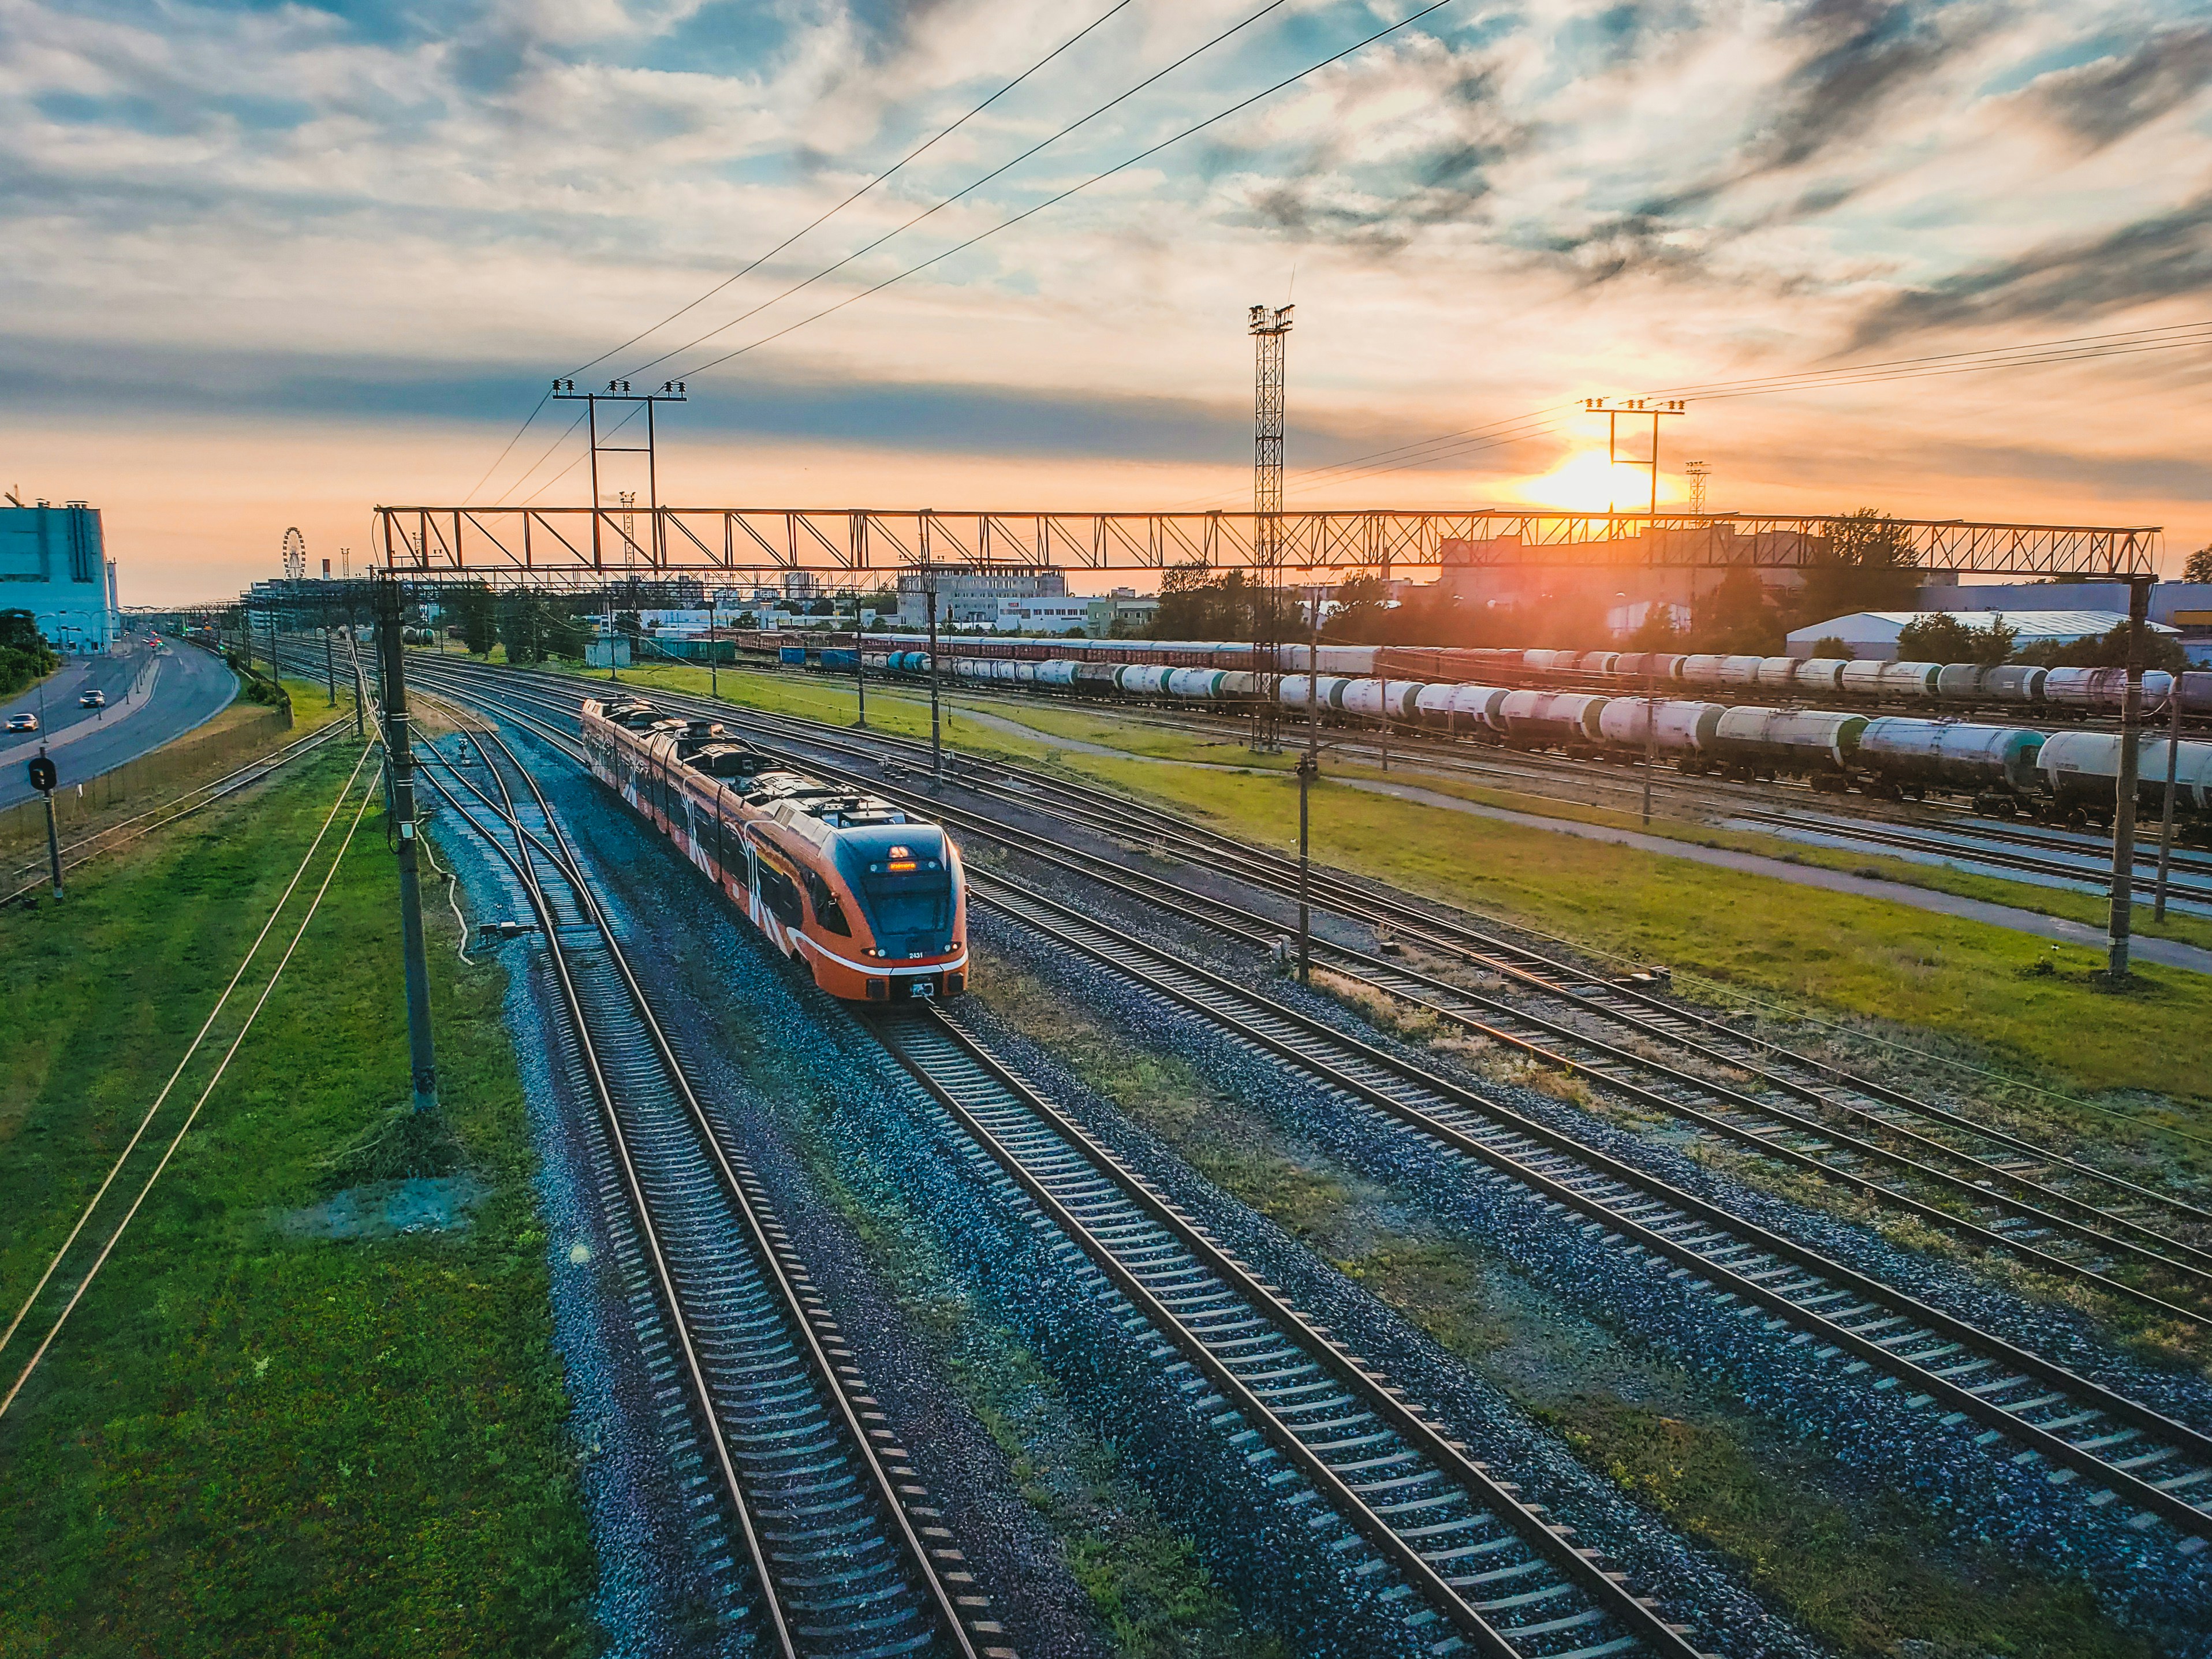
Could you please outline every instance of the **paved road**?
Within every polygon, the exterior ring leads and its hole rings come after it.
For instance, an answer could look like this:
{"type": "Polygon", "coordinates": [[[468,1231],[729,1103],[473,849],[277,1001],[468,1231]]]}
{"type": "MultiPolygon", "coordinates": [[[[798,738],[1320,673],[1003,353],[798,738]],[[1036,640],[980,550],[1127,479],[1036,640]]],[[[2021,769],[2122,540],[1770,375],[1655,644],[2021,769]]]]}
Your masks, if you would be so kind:
{"type": "MultiPolygon", "coordinates": [[[[23,764],[39,750],[41,737],[49,744],[65,788],[110,770],[192,730],[228,705],[239,691],[236,678],[224,664],[198,647],[165,641],[157,661],[149,658],[147,648],[72,661],[45,684],[46,715],[40,735],[0,735],[0,808],[33,797],[23,764]],[[110,705],[104,711],[78,709],[76,697],[92,687],[106,692],[110,705]],[[128,706],[130,689],[150,667],[154,676],[139,706],[128,706]]],[[[25,708],[37,712],[39,696],[36,690],[10,700],[0,711],[0,718],[25,708]]]]}

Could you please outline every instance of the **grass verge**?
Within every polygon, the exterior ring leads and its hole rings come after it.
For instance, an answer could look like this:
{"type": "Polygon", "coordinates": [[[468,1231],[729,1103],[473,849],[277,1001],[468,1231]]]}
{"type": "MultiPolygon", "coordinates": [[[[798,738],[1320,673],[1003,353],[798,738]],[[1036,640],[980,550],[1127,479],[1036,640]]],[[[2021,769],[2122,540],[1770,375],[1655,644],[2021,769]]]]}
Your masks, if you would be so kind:
{"type": "MultiPolygon", "coordinates": [[[[577,1488],[531,1184],[534,1166],[496,971],[459,963],[441,909],[427,905],[445,1111],[477,1197],[466,1230],[410,1237],[318,1238],[302,1226],[408,1086],[392,865],[373,810],[291,966],[188,1140],[26,1392],[0,1424],[0,1656],[558,1655],[591,1652],[593,1564],[577,1488]]],[[[0,1213],[15,1219],[0,1249],[0,1289],[12,1311],[168,1072],[294,867],[352,756],[327,755],[88,871],[68,902],[5,920],[0,994],[18,1014],[0,1077],[0,1213]]]]}

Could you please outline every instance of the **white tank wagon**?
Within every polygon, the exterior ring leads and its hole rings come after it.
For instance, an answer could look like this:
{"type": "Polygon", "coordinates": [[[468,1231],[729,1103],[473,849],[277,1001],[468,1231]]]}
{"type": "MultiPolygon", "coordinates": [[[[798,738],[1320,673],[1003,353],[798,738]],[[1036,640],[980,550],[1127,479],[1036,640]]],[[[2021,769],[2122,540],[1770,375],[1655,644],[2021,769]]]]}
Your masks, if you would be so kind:
{"type": "Polygon", "coordinates": [[[1647,725],[1650,732],[1650,748],[1680,763],[1684,770],[1697,771],[1698,757],[1711,755],[1725,706],[1714,703],[1663,699],[1656,700],[1624,695],[1611,699],[1600,714],[1600,731],[1609,748],[1628,758],[1641,756],[1647,749],[1647,725]]]}
{"type": "Polygon", "coordinates": [[[1045,660],[1036,663],[1035,684],[1051,689],[1066,690],[1073,688],[1078,664],[1074,660],[1056,658],[1045,660]]]}
{"type": "MultiPolygon", "coordinates": [[[[1324,674],[1311,677],[1313,705],[1322,716],[1342,713],[1345,688],[1352,682],[1345,677],[1324,674]]],[[[1309,675],[1300,674],[1280,675],[1278,683],[1278,705],[1294,711],[1304,710],[1309,705],[1309,675]]]]}
{"type": "Polygon", "coordinates": [[[1253,677],[1249,672],[1185,668],[1170,670],[1166,681],[1165,694],[1179,700],[1209,702],[1230,700],[1248,694],[1253,677]],[[1232,689],[1230,681],[1243,681],[1243,690],[1232,689]]]}
{"type": "Polygon", "coordinates": [[[1816,790],[1838,793],[1846,790],[1860,736],[1870,722],[1864,715],[1827,711],[1783,710],[1745,705],[1727,709],[1718,723],[1714,748],[1724,774],[1741,778],[1771,778],[1784,774],[1807,776],[1816,790]]]}
{"type": "Polygon", "coordinates": [[[1904,661],[1884,663],[1879,682],[1879,693],[1886,698],[1933,701],[1936,699],[1942,665],[1932,663],[1904,661]]]}
{"type": "Polygon", "coordinates": [[[1867,793],[1892,796],[1906,792],[1923,798],[1929,789],[1958,792],[1974,791],[1977,810],[2008,812],[2040,798],[2044,783],[2037,763],[2047,734],[2022,728],[1885,716],[1870,721],[1858,737],[1857,754],[1867,793]]]}
{"type": "Polygon", "coordinates": [[[1761,667],[1765,659],[1755,655],[1732,654],[1720,657],[1719,684],[1730,688],[1747,688],[1759,684],[1761,667]]]}
{"type": "Polygon", "coordinates": [[[1433,729],[1456,733],[1473,732],[1495,738],[1503,736],[1505,730],[1501,711],[1505,699],[1513,693],[1507,688],[1469,683],[1437,683],[1423,686],[1415,700],[1415,716],[1421,724],[1433,729]]]}
{"type": "MultiPolygon", "coordinates": [[[[2039,768],[2055,814],[2071,824],[2109,823],[2115,811],[2122,739],[2115,733],[2071,731],[2050,735],[2039,756],[2039,768]]],[[[2212,743],[2184,740],[2176,756],[2176,812],[2200,820],[2212,814],[2212,743]]],[[[2139,738],[2136,796],[2139,811],[2154,814],[2163,810],[2169,744],[2166,737],[2139,738]]]]}
{"type": "Polygon", "coordinates": [[[1727,657],[1716,654],[1691,654],[1682,657],[1679,670],[1679,676],[1683,684],[1705,688],[1717,688],[1725,683],[1723,675],[1727,657]]]}
{"type": "Polygon", "coordinates": [[[1419,681],[1354,678],[1346,684],[1340,705],[1343,712],[1351,717],[1395,723],[1409,723],[1416,720],[1419,693],[1426,687],[1419,681]]]}
{"type": "Polygon", "coordinates": [[[1564,748],[1571,753],[1595,752],[1604,742],[1600,721],[1609,698],[1585,693],[1514,691],[1503,700],[1498,710],[1510,745],[1516,748],[1564,748]]]}
{"type": "Polygon", "coordinates": [[[1169,680],[1175,670],[1164,666],[1148,664],[1127,664],[1121,667],[1117,672],[1115,689],[1126,697],[1157,697],[1165,694],[1169,680]]]}
{"type": "Polygon", "coordinates": [[[1837,689],[1845,694],[1875,699],[1881,694],[1883,672],[1890,665],[1881,661],[1853,659],[1843,662],[1838,673],[1837,689]]]}
{"type": "Polygon", "coordinates": [[[1801,695],[1832,695],[1842,693],[1844,671],[1848,664],[1847,659],[1814,657],[1797,660],[1791,682],[1792,689],[1801,695]]]}
{"type": "Polygon", "coordinates": [[[1787,657],[1769,657],[1758,659],[1752,682],[1762,692],[1786,693],[1796,687],[1798,660],[1787,657]]]}
{"type": "Polygon", "coordinates": [[[1577,665],[1581,672],[1600,675],[1613,675],[1615,671],[1622,653],[1607,651],[1583,652],[1579,657],[1577,665]]]}
{"type": "Polygon", "coordinates": [[[1641,681],[1654,678],[1662,688],[1680,680],[1682,668],[1687,659],[1684,655],[1670,653],[1622,653],[1617,659],[1613,671],[1615,677],[1641,681]]]}

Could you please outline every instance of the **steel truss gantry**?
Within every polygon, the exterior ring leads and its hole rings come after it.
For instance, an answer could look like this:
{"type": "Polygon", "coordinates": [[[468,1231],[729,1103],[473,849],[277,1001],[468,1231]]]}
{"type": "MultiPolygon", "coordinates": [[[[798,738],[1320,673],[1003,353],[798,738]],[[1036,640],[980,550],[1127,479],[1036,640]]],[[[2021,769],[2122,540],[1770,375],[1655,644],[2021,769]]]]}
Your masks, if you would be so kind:
{"type": "MultiPolygon", "coordinates": [[[[376,558],[398,575],[549,582],[678,576],[759,578],[790,570],[837,573],[856,580],[916,566],[983,568],[1012,565],[1157,572],[1175,566],[1348,575],[1454,567],[1583,566],[1648,569],[1804,568],[1822,563],[1837,526],[1863,537],[1865,521],[1822,515],[1575,513],[1522,510],[1434,512],[1369,509],[1297,512],[1101,512],[657,506],[626,536],[622,510],[580,506],[381,506],[376,558]]],[[[2161,528],[1902,519],[1886,521],[1915,568],[1971,575],[2115,579],[2154,574],[2161,528]]]]}

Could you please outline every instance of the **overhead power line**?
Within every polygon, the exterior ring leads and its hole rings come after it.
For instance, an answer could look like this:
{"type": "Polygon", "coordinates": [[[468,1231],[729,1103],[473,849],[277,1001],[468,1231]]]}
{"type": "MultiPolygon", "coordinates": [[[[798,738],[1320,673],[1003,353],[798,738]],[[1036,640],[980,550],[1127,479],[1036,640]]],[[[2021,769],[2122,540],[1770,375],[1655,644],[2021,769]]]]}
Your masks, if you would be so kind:
{"type": "Polygon", "coordinates": [[[690,379],[865,300],[902,281],[933,267],[1204,130],[1453,3],[1453,0],[1433,0],[1428,4],[1352,45],[1206,118],[925,260],[920,262],[809,316],[687,371],[682,378],[690,379]]]}
{"type": "MultiPolygon", "coordinates": [[[[1116,0],[1106,11],[987,98],[874,176],[851,194],[691,302],[569,372],[569,378],[635,344],[701,305],[854,203],[1037,73],[1132,3],[1133,0],[1116,0]]],[[[550,396],[549,387],[469,494],[473,497],[498,469],[543,410],[550,396]]],[[[501,492],[501,500],[521,486],[530,475],[528,471],[501,492]]]]}
{"type": "Polygon", "coordinates": [[[841,201],[693,300],[629,339],[569,372],[571,378],[627,349],[713,298],[864,197],[1040,71],[1131,4],[1133,0],[1118,0],[1109,9],[981,101],[868,180],[841,201]]]}
{"type": "Polygon", "coordinates": [[[1271,0],[1234,24],[1017,155],[850,253],[696,338],[649,360],[630,371],[633,376],[641,376],[649,370],[724,333],[840,270],[1000,177],[1075,131],[1151,87],[1183,66],[1288,3],[1288,0],[1271,0]]]}

